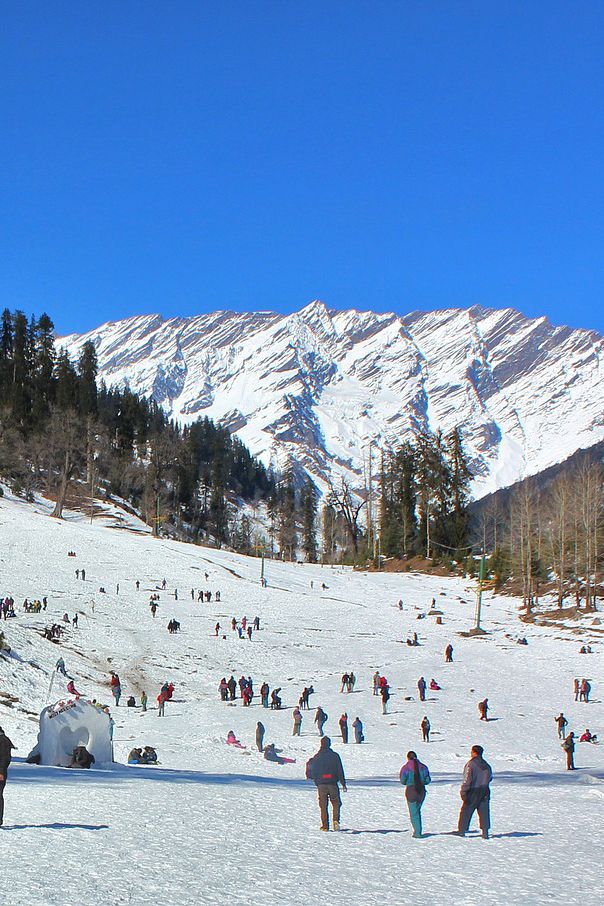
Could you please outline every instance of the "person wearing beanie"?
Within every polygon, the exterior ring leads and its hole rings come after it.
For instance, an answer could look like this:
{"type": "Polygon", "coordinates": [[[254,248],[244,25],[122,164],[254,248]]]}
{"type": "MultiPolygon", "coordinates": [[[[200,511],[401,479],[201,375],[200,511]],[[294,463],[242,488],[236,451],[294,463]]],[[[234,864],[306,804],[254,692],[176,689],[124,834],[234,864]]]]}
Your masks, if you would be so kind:
{"type": "Polygon", "coordinates": [[[306,777],[314,782],[317,788],[321,820],[321,831],[329,831],[329,815],[328,806],[331,802],[333,817],[333,831],[340,831],[340,822],[341,800],[339,790],[340,785],[343,791],[347,790],[344,770],[340,756],[331,749],[331,739],[325,735],[321,740],[320,749],[306,764],[306,777]]]}

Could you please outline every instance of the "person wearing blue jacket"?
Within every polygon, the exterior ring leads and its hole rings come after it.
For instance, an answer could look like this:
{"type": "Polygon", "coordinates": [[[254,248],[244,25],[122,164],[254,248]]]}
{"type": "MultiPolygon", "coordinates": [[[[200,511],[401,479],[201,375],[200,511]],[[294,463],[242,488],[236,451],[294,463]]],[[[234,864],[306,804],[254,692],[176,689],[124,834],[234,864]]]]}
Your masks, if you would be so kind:
{"type": "Polygon", "coordinates": [[[400,780],[404,787],[413,831],[413,838],[419,838],[423,837],[422,828],[421,810],[426,794],[426,787],[431,781],[430,773],[426,765],[422,764],[413,750],[407,753],[407,761],[400,771],[400,780]]]}

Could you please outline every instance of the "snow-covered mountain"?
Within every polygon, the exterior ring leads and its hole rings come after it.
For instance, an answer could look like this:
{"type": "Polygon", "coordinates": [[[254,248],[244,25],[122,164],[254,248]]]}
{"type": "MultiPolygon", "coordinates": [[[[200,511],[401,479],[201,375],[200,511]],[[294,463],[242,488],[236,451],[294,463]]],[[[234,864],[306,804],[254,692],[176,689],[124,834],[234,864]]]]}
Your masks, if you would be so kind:
{"type": "Polygon", "coordinates": [[[329,475],[344,474],[359,487],[370,442],[377,449],[395,447],[416,430],[461,427],[476,475],[474,491],[478,497],[535,473],[604,438],[604,338],[595,332],[551,325],[546,318],[531,319],[512,309],[450,309],[404,315],[332,310],[316,300],[297,312],[286,316],[270,312],[238,313],[223,311],[187,318],[164,319],[159,315],[138,316],[106,324],[85,334],[67,336],[58,341],[76,358],[84,342],[92,339],[98,352],[100,377],[109,385],[128,386],[135,392],[154,397],[171,415],[185,423],[205,415],[228,426],[262,460],[282,468],[289,462],[305,468],[323,488],[329,475]]]}

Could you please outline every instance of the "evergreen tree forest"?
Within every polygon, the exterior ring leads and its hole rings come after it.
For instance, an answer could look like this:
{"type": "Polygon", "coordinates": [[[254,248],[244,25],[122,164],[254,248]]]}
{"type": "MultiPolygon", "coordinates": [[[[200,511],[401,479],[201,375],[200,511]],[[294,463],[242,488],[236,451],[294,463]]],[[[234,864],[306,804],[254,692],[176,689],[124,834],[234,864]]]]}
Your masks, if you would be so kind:
{"type": "Polygon", "coordinates": [[[53,322],[47,314],[28,320],[22,312],[3,311],[0,329],[0,475],[15,493],[31,500],[38,491],[55,502],[53,515],[60,518],[68,499],[84,510],[95,497],[114,498],[134,508],[157,533],[192,539],[213,539],[216,543],[241,542],[241,531],[233,501],[243,501],[255,505],[275,492],[275,481],[239,440],[207,418],[182,428],[169,419],[155,403],[126,390],[109,389],[97,381],[97,358],[92,343],[84,344],[78,363],[72,363],[65,352],[56,349],[53,322]]]}

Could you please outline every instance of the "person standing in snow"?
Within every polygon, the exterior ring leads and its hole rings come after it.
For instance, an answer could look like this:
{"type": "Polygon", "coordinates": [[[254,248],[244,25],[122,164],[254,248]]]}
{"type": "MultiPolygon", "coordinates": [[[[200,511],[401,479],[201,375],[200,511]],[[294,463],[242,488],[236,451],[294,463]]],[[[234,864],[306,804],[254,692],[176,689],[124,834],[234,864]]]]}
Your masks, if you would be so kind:
{"type": "Polygon", "coordinates": [[[165,707],[166,697],[165,692],[161,691],[157,697],[158,707],[158,717],[162,717],[165,716],[165,707]]]}
{"type": "Polygon", "coordinates": [[[458,826],[458,835],[463,837],[467,833],[472,816],[477,811],[483,839],[488,839],[490,828],[490,785],[493,776],[491,767],[483,758],[483,747],[479,745],[474,745],[471,750],[471,758],[465,766],[463,780],[460,790],[460,794],[463,802],[460,812],[458,826]]]}
{"type": "Polygon", "coordinates": [[[147,695],[145,691],[143,691],[141,695],[141,707],[143,712],[147,712],[147,707],[148,699],[147,695]]]}
{"type": "Polygon", "coordinates": [[[259,752],[263,752],[263,743],[265,732],[265,727],[259,720],[256,726],[255,739],[257,748],[259,752]]]}
{"type": "Polygon", "coordinates": [[[488,704],[488,700],[486,697],[484,700],[478,703],[478,708],[480,715],[480,720],[484,720],[488,722],[488,712],[489,708],[488,704]]]}
{"type": "Polygon", "coordinates": [[[429,739],[430,731],[431,727],[430,722],[427,716],[424,717],[421,723],[421,727],[423,739],[424,742],[429,743],[429,739]]]}
{"type": "Polygon", "coordinates": [[[448,644],[445,650],[445,662],[448,663],[452,663],[453,661],[453,648],[452,644],[448,644]]]}
{"type": "Polygon", "coordinates": [[[6,783],[8,770],[12,757],[12,749],[16,748],[0,726],[0,827],[3,823],[4,811],[4,790],[6,783]]]}
{"type": "Polygon", "coordinates": [[[425,696],[427,684],[423,676],[421,676],[417,684],[419,695],[420,701],[425,702],[425,696]]]}
{"type": "Polygon", "coordinates": [[[414,838],[422,838],[423,834],[422,825],[421,809],[426,796],[426,787],[431,781],[430,773],[426,765],[420,762],[415,752],[410,750],[407,754],[407,762],[401,769],[399,777],[401,783],[405,788],[405,792],[414,838]]]}
{"type": "Polygon", "coordinates": [[[321,831],[329,831],[329,816],[328,807],[331,802],[333,819],[333,831],[340,831],[340,823],[341,799],[339,791],[339,785],[345,792],[347,789],[344,771],[340,756],[331,749],[331,739],[325,735],[321,740],[320,749],[306,764],[306,776],[314,782],[317,788],[321,820],[321,831]]]}
{"type": "Polygon", "coordinates": [[[382,700],[382,714],[387,714],[387,707],[390,696],[389,687],[387,683],[381,685],[380,689],[380,693],[382,700]]]}
{"type": "Polygon", "coordinates": [[[293,712],[293,736],[301,736],[302,714],[300,708],[296,707],[293,712]]]}
{"type": "Polygon", "coordinates": [[[67,677],[68,675],[66,671],[65,661],[64,661],[63,657],[59,657],[56,663],[56,671],[61,673],[63,676],[67,677]]]}
{"type": "Polygon", "coordinates": [[[353,727],[355,735],[355,744],[361,744],[364,740],[363,725],[358,715],[353,722],[353,727]]]}
{"type": "Polygon", "coordinates": [[[347,714],[348,713],[344,712],[339,720],[339,724],[342,741],[344,744],[348,744],[348,719],[347,714]]]}
{"type": "Polygon", "coordinates": [[[373,695],[377,696],[379,694],[380,682],[381,677],[377,669],[373,676],[373,695]]]}
{"type": "Polygon", "coordinates": [[[565,738],[562,747],[566,754],[566,766],[567,770],[575,770],[574,759],[575,744],[574,740],[575,736],[573,731],[565,738]]]}
{"type": "Polygon", "coordinates": [[[565,731],[568,724],[568,722],[563,713],[561,712],[559,716],[554,719],[556,723],[558,728],[558,735],[559,739],[564,739],[565,735],[565,731]]]}
{"type": "Polygon", "coordinates": [[[328,718],[328,716],[321,707],[318,707],[315,714],[314,722],[317,726],[320,737],[323,737],[323,728],[328,718]]]}
{"type": "Polygon", "coordinates": [[[580,686],[578,678],[574,678],[574,701],[578,701],[579,698],[580,686]]]}

